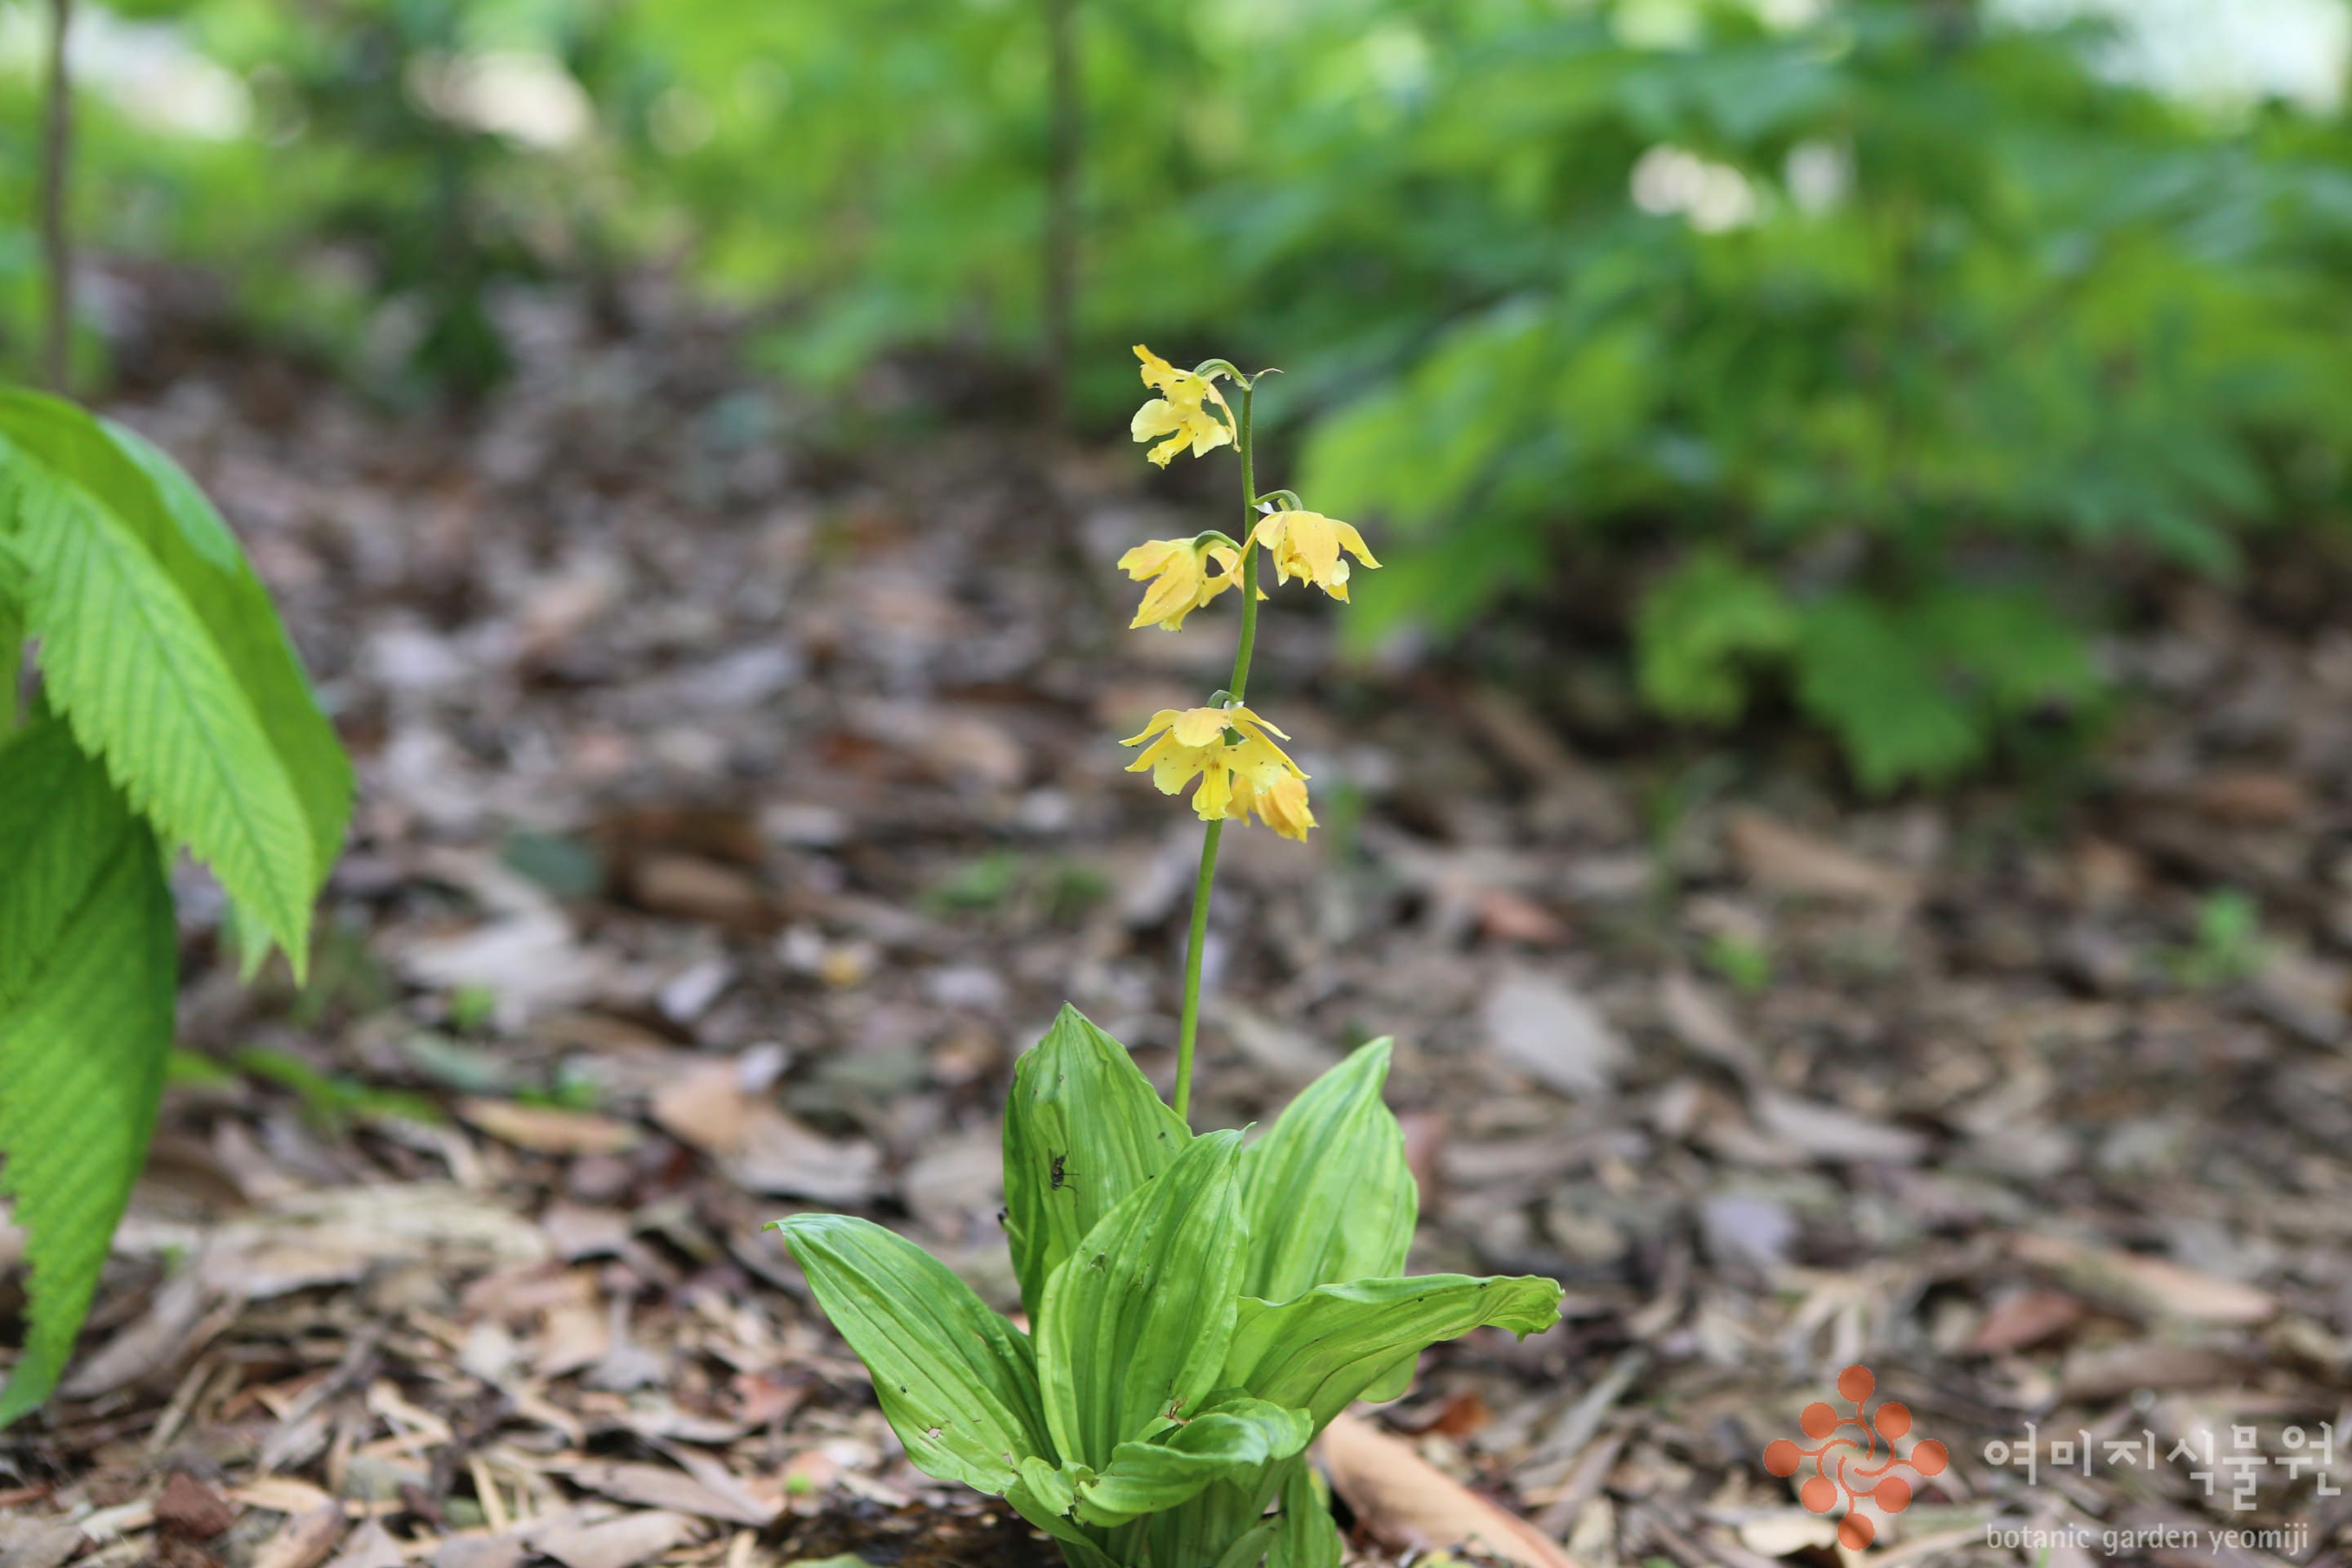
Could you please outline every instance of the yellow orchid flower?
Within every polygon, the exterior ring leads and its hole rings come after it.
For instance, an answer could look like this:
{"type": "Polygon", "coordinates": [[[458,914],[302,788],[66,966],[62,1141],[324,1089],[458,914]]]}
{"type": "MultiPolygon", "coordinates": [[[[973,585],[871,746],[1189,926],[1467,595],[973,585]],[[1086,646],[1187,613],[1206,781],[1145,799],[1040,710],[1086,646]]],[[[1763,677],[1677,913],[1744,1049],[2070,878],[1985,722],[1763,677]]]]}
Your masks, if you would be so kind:
{"type": "Polygon", "coordinates": [[[1187,540],[1154,540],[1133,548],[1121,557],[1117,565],[1137,582],[1153,579],[1129,627],[1134,628],[1156,624],[1168,630],[1179,630],[1188,615],[1238,582],[1239,552],[1229,545],[1187,540]],[[1209,570],[1213,564],[1223,569],[1221,574],[1209,570]]]}
{"type": "Polygon", "coordinates": [[[1262,788],[1254,784],[1248,774],[1236,772],[1233,784],[1234,803],[1229,815],[1245,816],[1254,811],[1264,823],[1283,837],[1304,842],[1316,823],[1309,807],[1304,775],[1282,774],[1262,788]]]}
{"type": "Polygon", "coordinates": [[[1285,836],[1302,838],[1314,823],[1307,805],[1304,773],[1272,739],[1284,733],[1244,706],[1159,710],[1140,732],[1121,743],[1131,746],[1151,742],[1126,771],[1150,772],[1161,793],[1176,795],[1197,776],[1202,782],[1192,801],[1197,815],[1205,821],[1231,818],[1246,819],[1254,812],[1285,836]]]}
{"type": "Polygon", "coordinates": [[[1130,427],[1135,441],[1150,441],[1168,437],[1147,454],[1154,464],[1165,468],[1175,453],[1189,444],[1195,458],[1233,440],[1231,411],[1214,384],[1215,371],[1206,376],[1176,368],[1142,344],[1132,348],[1141,363],[1141,379],[1146,386],[1162,394],[1143,405],[1133,416],[1130,427]]]}
{"type": "Polygon", "coordinates": [[[1254,531],[1255,540],[1269,548],[1280,580],[1296,578],[1312,582],[1335,599],[1348,601],[1349,563],[1340,555],[1343,548],[1367,568],[1380,566],[1353,525],[1307,510],[1278,510],[1266,515],[1254,531]]]}

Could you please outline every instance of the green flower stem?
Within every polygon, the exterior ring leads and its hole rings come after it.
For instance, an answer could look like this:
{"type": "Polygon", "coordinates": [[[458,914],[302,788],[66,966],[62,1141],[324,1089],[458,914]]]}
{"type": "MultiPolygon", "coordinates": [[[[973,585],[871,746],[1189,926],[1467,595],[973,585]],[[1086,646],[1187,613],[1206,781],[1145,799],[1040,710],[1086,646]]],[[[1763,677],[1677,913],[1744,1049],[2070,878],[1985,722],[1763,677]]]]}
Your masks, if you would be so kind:
{"type": "Polygon", "coordinates": [[[1245,386],[1241,390],[1236,431],[1236,446],[1241,464],[1244,500],[1244,563],[1240,590],[1243,597],[1242,626],[1233,673],[1227,686],[1234,703],[1243,702],[1254,649],[1257,622],[1257,560],[1254,534],[1258,521],[1254,477],[1251,410],[1252,390],[1245,386]]]}
{"type": "Polygon", "coordinates": [[[1193,1069],[1202,973],[1207,924],[1217,856],[1223,822],[1220,819],[1206,824],[1193,900],[1186,960],[1177,1078],[1172,1106],[1180,1119],[1189,1120],[1189,1106],[1193,1069]]]}
{"type": "MultiPolygon", "coordinates": [[[[1201,980],[1209,910],[1223,821],[1213,820],[1206,824],[1196,882],[1186,958],[1177,1076],[1172,1106],[1179,1117],[1188,1120],[1199,1016],[1201,980]]],[[[1242,383],[1235,422],[1235,444],[1241,465],[1244,503],[1244,531],[1241,537],[1243,620],[1233,673],[1227,688],[1232,703],[1243,702],[1255,645],[1257,619],[1257,555],[1253,535],[1257,520],[1252,440],[1252,388],[1242,383]]]]}

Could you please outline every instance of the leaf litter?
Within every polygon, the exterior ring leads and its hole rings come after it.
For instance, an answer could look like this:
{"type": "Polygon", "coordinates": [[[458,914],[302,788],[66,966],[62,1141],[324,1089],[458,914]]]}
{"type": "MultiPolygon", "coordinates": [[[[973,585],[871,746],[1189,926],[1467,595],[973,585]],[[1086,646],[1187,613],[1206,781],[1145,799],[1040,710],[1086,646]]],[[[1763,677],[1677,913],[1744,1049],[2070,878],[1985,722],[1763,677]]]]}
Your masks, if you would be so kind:
{"type": "MultiPolygon", "coordinates": [[[[521,374],[467,425],[395,421],[324,384],[304,401],[248,395],[247,364],[161,334],[111,411],[191,459],[272,582],[362,772],[359,821],[322,913],[314,984],[243,990],[205,916],[187,930],[182,1046],[226,1067],[176,1087],[65,1398],[0,1437],[0,1563],[448,1564],[1045,1563],[1053,1557],[1008,1511],[916,1474],[764,1223],[790,1211],[845,1207],[908,1230],[1000,1305],[1014,1300],[988,1154],[1010,1065],[1067,997],[1170,1080],[1189,840],[1118,770],[1107,734],[1192,689],[1178,639],[1110,639],[1076,561],[1139,506],[1216,521],[1191,495],[974,424],[846,449],[829,418],[741,369],[735,327],[644,293],[616,334],[551,293],[521,374]],[[714,447],[696,414],[727,400],[761,413],[765,447],[714,447]]],[[[1265,1122],[1316,1062],[1376,1033],[1398,1038],[1391,1086],[1425,1192],[1414,1268],[1556,1274],[1570,1289],[1561,1327],[1520,1344],[1486,1334],[1432,1353],[1405,1400],[1351,1416],[1323,1452],[1357,1562],[1825,1563],[1836,1549],[1761,1456],[1858,1362],[1954,1462],[1879,1534],[1879,1561],[2036,1559],[1983,1546],[1987,1524],[2313,1521],[2317,1551],[2352,1513],[2278,1468],[2282,1430],[2352,1417],[2351,658],[2308,605],[2312,560],[2258,560],[2236,599],[2164,583],[2187,611],[2118,645],[2117,668],[2168,670],[2083,797],[2053,805],[2006,784],[1873,807],[1799,763],[1757,765],[1717,799],[1567,699],[1592,655],[1556,647],[1510,692],[1449,664],[1327,679],[1328,620],[1277,598],[1262,630],[1262,666],[1321,773],[1362,802],[1346,848],[1248,844],[1213,910],[1203,1124],[1265,1122]],[[2174,1446],[2247,1426],[2274,1461],[2247,1513],[2174,1461],[2052,1475],[2052,1434],[2174,1446]],[[1985,1455],[2039,1430],[2040,1482],[1985,1455]],[[1339,752],[1317,706],[1376,716],[1339,752]]]]}

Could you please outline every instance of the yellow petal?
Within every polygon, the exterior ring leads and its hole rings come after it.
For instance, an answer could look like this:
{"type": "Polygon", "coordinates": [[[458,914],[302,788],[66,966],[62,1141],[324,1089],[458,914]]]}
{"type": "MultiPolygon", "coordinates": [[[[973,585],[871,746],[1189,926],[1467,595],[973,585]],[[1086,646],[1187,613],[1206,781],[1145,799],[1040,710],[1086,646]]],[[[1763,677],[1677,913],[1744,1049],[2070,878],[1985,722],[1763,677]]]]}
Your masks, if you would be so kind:
{"type": "Polygon", "coordinates": [[[1137,582],[1167,570],[1170,563],[1191,552],[1190,542],[1172,540],[1156,540],[1146,542],[1130,549],[1118,559],[1117,565],[1137,582]]]}
{"type": "Polygon", "coordinates": [[[1290,542],[1298,552],[1311,579],[1318,584],[1328,585],[1339,558],[1339,547],[1336,531],[1330,520],[1318,513],[1301,511],[1292,514],[1288,533],[1290,542]]]}
{"type": "Polygon", "coordinates": [[[1335,527],[1340,543],[1366,567],[1379,568],[1380,564],[1368,549],[1360,532],[1350,523],[1336,522],[1335,527]]]}
{"type": "Polygon", "coordinates": [[[1185,412],[1165,398],[1155,398],[1142,405],[1131,418],[1130,428],[1133,440],[1145,441],[1182,429],[1186,422],[1185,412]]]}
{"type": "Polygon", "coordinates": [[[1132,746],[1141,742],[1158,731],[1167,729],[1174,723],[1179,716],[1179,710],[1164,709],[1155,712],[1139,733],[1120,742],[1124,745],[1132,746]]]}
{"type": "Polygon", "coordinates": [[[1222,736],[1228,724],[1229,713],[1223,709],[1203,707],[1185,710],[1175,717],[1171,732],[1178,744],[1201,748],[1215,743],[1222,736]]]}
{"type": "Polygon", "coordinates": [[[1194,809],[1201,819],[1205,821],[1223,818],[1227,816],[1232,800],[1230,773],[1222,766],[1213,766],[1206,770],[1200,786],[1193,798],[1194,809]]]}
{"type": "Polygon", "coordinates": [[[1283,739],[1290,739],[1286,732],[1265,719],[1254,710],[1244,705],[1238,705],[1225,711],[1230,724],[1246,733],[1254,729],[1265,731],[1283,739]]]}
{"type": "Polygon", "coordinates": [[[1316,823],[1310,809],[1305,784],[1298,778],[1283,778],[1258,795],[1256,804],[1261,818],[1281,836],[1303,842],[1316,823]]]}
{"type": "Polygon", "coordinates": [[[1196,606],[1193,592],[1174,574],[1171,574],[1159,578],[1146,593],[1130,625],[1129,630],[1156,624],[1176,626],[1185,614],[1196,606]]]}
{"type": "Polygon", "coordinates": [[[1181,431],[1150,450],[1148,455],[1150,461],[1164,468],[1177,453],[1186,446],[1186,436],[1181,431]]]}
{"type": "Polygon", "coordinates": [[[1171,747],[1153,769],[1154,783],[1164,795],[1178,795],[1189,781],[1202,771],[1204,764],[1203,753],[1196,750],[1171,747]]]}
{"type": "Polygon", "coordinates": [[[1141,363],[1140,375],[1145,385],[1155,387],[1163,386],[1176,373],[1169,363],[1142,344],[1135,344],[1132,350],[1141,363]]]}

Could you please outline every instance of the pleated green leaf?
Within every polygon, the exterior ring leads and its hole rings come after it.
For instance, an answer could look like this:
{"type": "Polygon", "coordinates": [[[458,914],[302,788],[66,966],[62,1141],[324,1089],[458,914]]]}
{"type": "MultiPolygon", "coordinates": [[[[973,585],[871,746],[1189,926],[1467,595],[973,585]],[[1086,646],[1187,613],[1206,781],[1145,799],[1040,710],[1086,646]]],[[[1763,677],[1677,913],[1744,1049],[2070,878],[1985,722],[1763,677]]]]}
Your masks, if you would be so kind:
{"type": "Polygon", "coordinates": [[[1119,1044],[1066,1004],[1040,1044],[1020,1058],[1005,1114],[1003,1138],[1007,1232],[1024,1306],[1034,1321],[1040,1318],[1045,1280],[1090,1229],[1120,1201],[1168,1167],[1192,1138],[1189,1129],[1160,1099],[1119,1044]]]}
{"type": "Polygon", "coordinates": [[[1105,1470],[1119,1444],[1146,1439],[1195,1408],[1219,1383],[1234,1320],[1235,1295],[1247,1240],[1236,1175],[1239,1133],[1221,1131],[1192,1141],[1163,1173],[1121,1201],[1084,1236],[1046,1283],[1038,1324],[1038,1363],[1048,1428],[1061,1458],[1105,1470]]]}
{"type": "Polygon", "coordinates": [[[1344,1546],[1326,1495],[1311,1467],[1302,1461],[1293,1468],[1283,1482],[1278,1529],[1267,1557],[1268,1568],[1339,1568],[1344,1546]]]}
{"type": "Polygon", "coordinates": [[[1265,1466],[1298,1454],[1312,1436],[1311,1420],[1305,1411],[1286,1409],[1248,1396],[1213,1398],[1201,1415],[1150,1441],[1123,1443],[1115,1449],[1110,1466],[1090,1484],[1077,1489],[1077,1517],[1089,1523],[1108,1527],[1188,1502],[1213,1483],[1223,1480],[1247,1487],[1265,1466]]]}
{"type": "Polygon", "coordinates": [[[919,1247],[879,1226],[847,1215],[806,1215],[777,1222],[825,1314],[871,1372],[883,1412],[918,1468],[938,1479],[957,1480],[991,1494],[1003,1495],[1020,1480],[1022,1460],[1054,1457],[1040,1404],[1035,1362],[1029,1340],[983,1303],[960,1279],[919,1247]]]}
{"type": "Polygon", "coordinates": [[[1307,1409],[1318,1431],[1349,1403],[1416,1351],[1487,1325],[1504,1326],[1523,1337],[1557,1322],[1562,1292],[1557,1282],[1534,1277],[1485,1279],[1443,1274],[1324,1286],[1285,1304],[1246,1298],[1240,1302],[1223,1380],[1278,1405],[1307,1409]]]}
{"type": "Polygon", "coordinates": [[[218,514],[185,474],[142,437],[56,398],[0,391],[0,534],[16,533],[13,555],[53,701],[67,710],[85,745],[106,755],[111,773],[163,831],[212,866],[238,908],[242,931],[265,931],[286,947],[299,974],[305,965],[308,912],[342,842],[353,794],[350,764],[315,700],[264,588],[218,514]],[[142,668],[155,658],[179,661],[171,668],[142,668]]]}
{"type": "Polygon", "coordinates": [[[1400,1274],[1403,1267],[1419,1212],[1417,1186],[1406,1163],[1402,1131],[1381,1097],[1391,1058],[1391,1042],[1386,1037],[1365,1045],[1318,1079],[1286,1109],[1266,1136],[1243,1152],[1242,1176],[1253,1244],[1242,1294],[1271,1301],[1285,1301],[1324,1284],[1400,1274]]]}
{"type": "Polygon", "coordinates": [[[0,1184],[26,1237],[26,1338],[0,1401],[0,1426],[37,1406],[55,1386],[71,1352],[152,1134],[171,1038],[176,969],[173,917],[158,844],[99,765],[77,749],[60,722],[38,722],[0,747],[0,1184]]]}
{"type": "Polygon", "coordinates": [[[1267,1519],[1239,1535],[1214,1562],[1211,1568],[1254,1568],[1262,1562],[1275,1540],[1279,1527],[1278,1519],[1267,1519]]]}
{"type": "Polygon", "coordinates": [[[1007,1501],[1023,1519],[1060,1542],[1070,1568],[1118,1568],[1118,1560],[1102,1550],[1101,1532],[1082,1525],[1069,1516],[1076,1500],[1076,1486],[1092,1479],[1092,1472],[1082,1466],[1067,1471],[1036,1457],[1022,1460],[1020,1480],[1004,1494],[1007,1501]]]}

